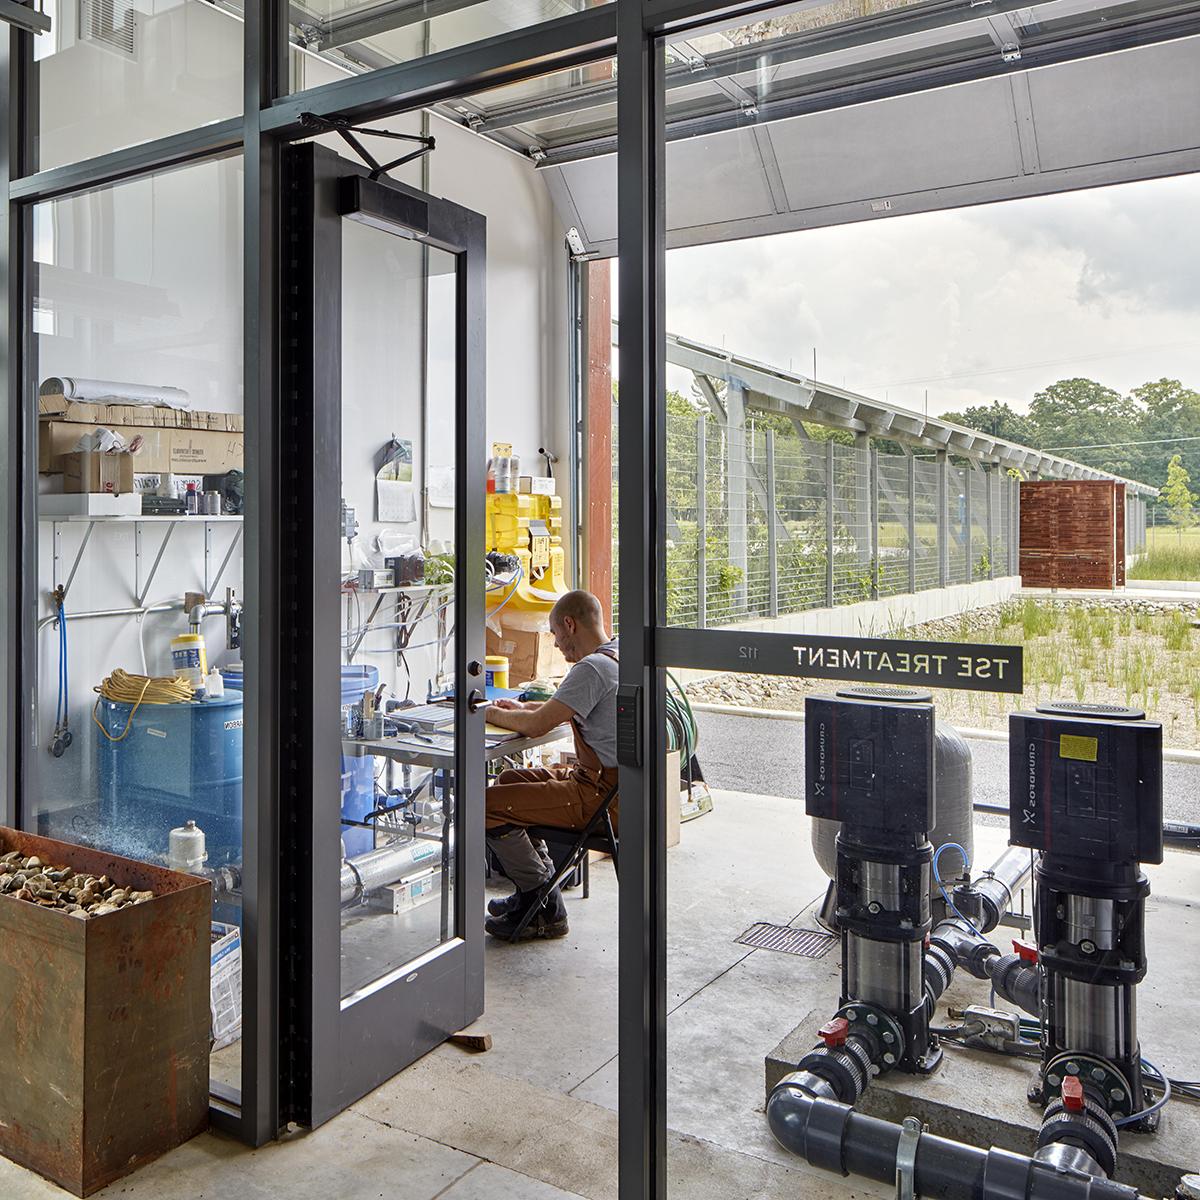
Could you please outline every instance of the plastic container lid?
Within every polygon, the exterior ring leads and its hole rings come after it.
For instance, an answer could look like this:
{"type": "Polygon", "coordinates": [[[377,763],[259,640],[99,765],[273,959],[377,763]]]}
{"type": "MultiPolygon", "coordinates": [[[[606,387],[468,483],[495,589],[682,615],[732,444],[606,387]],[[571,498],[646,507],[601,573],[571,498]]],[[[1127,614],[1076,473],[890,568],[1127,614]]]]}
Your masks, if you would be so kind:
{"type": "Polygon", "coordinates": [[[355,704],[366,691],[377,688],[379,681],[379,673],[376,667],[369,665],[346,665],[341,667],[341,704],[355,704]]]}

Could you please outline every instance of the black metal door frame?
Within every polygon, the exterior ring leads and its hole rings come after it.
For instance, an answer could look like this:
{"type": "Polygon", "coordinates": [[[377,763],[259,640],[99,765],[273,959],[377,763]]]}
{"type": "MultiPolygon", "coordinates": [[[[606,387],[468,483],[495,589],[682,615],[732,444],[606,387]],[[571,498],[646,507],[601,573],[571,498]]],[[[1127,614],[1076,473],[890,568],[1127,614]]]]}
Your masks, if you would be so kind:
{"type": "Polygon", "coordinates": [[[280,1118],[316,1127],[478,1017],[483,1010],[484,717],[469,708],[469,692],[481,684],[484,641],[485,220],[482,215],[371,173],[322,146],[303,144],[284,151],[283,173],[282,372],[284,428],[283,460],[296,483],[283,495],[285,526],[302,532],[285,550],[283,643],[296,648],[284,662],[281,882],[281,945],[280,1118]],[[454,938],[394,971],[352,1000],[342,1000],[340,981],[340,813],[330,799],[340,792],[341,741],[336,687],[341,644],[339,503],[341,499],[342,231],[348,217],[456,256],[454,677],[456,682],[454,938]]]}

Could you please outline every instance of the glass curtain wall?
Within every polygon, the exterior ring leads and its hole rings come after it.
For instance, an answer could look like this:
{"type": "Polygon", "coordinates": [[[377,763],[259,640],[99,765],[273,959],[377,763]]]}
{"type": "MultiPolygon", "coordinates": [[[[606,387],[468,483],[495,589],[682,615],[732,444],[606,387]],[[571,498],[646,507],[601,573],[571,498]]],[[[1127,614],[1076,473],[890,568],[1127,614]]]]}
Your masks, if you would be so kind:
{"type": "Polygon", "coordinates": [[[163,4],[150,0],[54,0],[45,7],[52,20],[52,30],[35,38],[32,92],[36,98],[33,170],[51,169],[242,115],[243,107],[243,27],[240,1],[234,6],[194,0],[163,4]]]}
{"type": "MultiPolygon", "coordinates": [[[[1184,306],[1162,292],[1173,266],[1134,287],[1112,257],[1111,229],[1123,227],[1137,243],[1188,244],[1197,180],[1190,156],[1170,178],[1154,157],[1194,143],[1194,120],[1150,130],[1140,113],[1172,111],[1164,96],[1190,69],[1194,36],[1114,54],[1120,43],[1063,46],[1058,37],[1118,28],[1133,10],[1086,4],[1065,27],[1055,4],[1020,10],[1000,28],[970,10],[939,11],[944,23],[883,4],[782,6],[755,19],[657,40],[665,136],[655,149],[666,236],[658,258],[665,378],[656,398],[665,443],[660,473],[662,577],[658,665],[726,670],[686,688],[689,699],[799,715],[809,694],[833,694],[836,682],[755,674],[753,660],[769,642],[703,630],[777,631],[782,669],[795,633],[1022,643],[1008,530],[1020,480],[1041,461],[1020,447],[1038,447],[1092,468],[1159,487],[1160,464],[1137,460],[1134,442],[1164,391],[1179,395],[1197,369],[1195,332],[1184,333],[1184,306]],[[1139,114],[1117,119],[1105,101],[1119,84],[1138,92],[1139,114]],[[969,595],[970,616],[946,609],[949,586],[969,595]],[[1086,409],[1097,437],[1067,436],[1086,409]],[[957,427],[937,444],[930,424],[941,418],[957,427]],[[1039,54],[1063,56],[1034,71],[1039,54]]],[[[665,875],[666,1151],[669,1196],[695,1195],[699,1141],[708,1146],[707,1179],[751,1176],[730,1165],[753,1157],[756,1196],[795,1195],[805,1164],[779,1150],[763,1118],[764,1092],[810,1047],[841,996],[838,943],[823,927],[821,907],[835,862],[832,831],[805,816],[803,725],[725,712],[699,714],[698,758],[716,795],[713,810],[683,829],[678,848],[668,818],[659,857],[665,875]]],[[[1081,621],[1074,678],[1026,656],[1025,696],[938,691],[936,720],[1006,730],[1009,711],[1068,694],[1128,702],[1092,665],[1102,644],[1081,621]]],[[[974,828],[978,870],[1005,844],[998,830],[974,828]]],[[[668,813],[691,781],[670,765],[665,786],[668,813]]],[[[1044,463],[1042,478],[1072,478],[1076,466],[1044,463]]],[[[667,681],[668,710],[683,711],[682,687],[667,681]]],[[[626,548],[621,570],[633,568],[643,547],[626,548]]]]}
{"type": "Polygon", "coordinates": [[[35,833],[206,876],[213,886],[213,937],[223,969],[214,971],[211,1078],[217,1095],[236,1100],[241,1076],[240,930],[242,915],[242,739],[243,514],[246,463],[242,379],[242,158],[214,160],[39,204],[33,209],[33,360],[38,393],[25,400],[38,413],[36,681],[23,802],[24,826],[35,833]]]}

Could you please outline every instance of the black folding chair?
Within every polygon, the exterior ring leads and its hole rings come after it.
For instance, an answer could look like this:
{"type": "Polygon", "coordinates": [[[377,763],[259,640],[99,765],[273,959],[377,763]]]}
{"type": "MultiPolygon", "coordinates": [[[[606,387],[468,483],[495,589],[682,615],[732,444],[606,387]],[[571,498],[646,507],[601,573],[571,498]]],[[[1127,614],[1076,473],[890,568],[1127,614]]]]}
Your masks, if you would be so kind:
{"type": "Polygon", "coordinates": [[[577,869],[582,867],[585,899],[589,893],[588,860],[589,852],[593,850],[611,855],[614,867],[619,877],[619,841],[611,818],[611,807],[618,795],[615,783],[581,831],[548,826],[527,827],[526,832],[531,839],[540,838],[551,845],[567,847],[566,855],[560,858],[555,854],[558,865],[552,876],[540,887],[537,902],[529,906],[509,940],[516,943],[532,919],[541,909],[548,895],[577,869]]]}

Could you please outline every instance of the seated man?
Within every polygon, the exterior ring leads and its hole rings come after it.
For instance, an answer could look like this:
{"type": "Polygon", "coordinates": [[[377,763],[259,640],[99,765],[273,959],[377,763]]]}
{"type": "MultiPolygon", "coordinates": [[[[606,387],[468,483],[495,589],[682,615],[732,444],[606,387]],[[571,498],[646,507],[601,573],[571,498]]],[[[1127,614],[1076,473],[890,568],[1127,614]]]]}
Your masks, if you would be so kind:
{"type": "MultiPolygon", "coordinates": [[[[539,903],[537,891],[553,874],[553,865],[537,852],[525,830],[532,825],[582,830],[616,781],[616,695],[618,680],[618,643],[607,634],[599,601],[589,592],[577,590],[560,597],[550,615],[550,628],[557,646],[572,667],[551,699],[543,702],[496,701],[485,710],[488,722],[528,736],[540,736],[569,721],[574,733],[576,762],[568,767],[504,770],[486,793],[486,820],[488,844],[517,889],[512,896],[490,903],[486,931],[496,937],[509,939],[530,907],[539,903]]],[[[523,938],[560,938],[568,932],[566,907],[557,888],[546,897],[524,931],[523,938]]],[[[616,804],[611,809],[615,824],[616,804]]]]}

